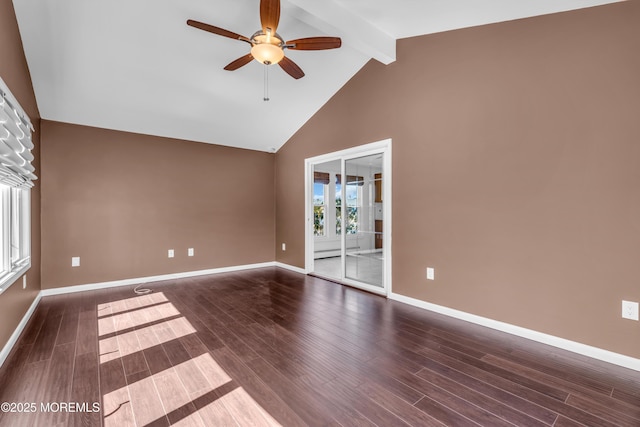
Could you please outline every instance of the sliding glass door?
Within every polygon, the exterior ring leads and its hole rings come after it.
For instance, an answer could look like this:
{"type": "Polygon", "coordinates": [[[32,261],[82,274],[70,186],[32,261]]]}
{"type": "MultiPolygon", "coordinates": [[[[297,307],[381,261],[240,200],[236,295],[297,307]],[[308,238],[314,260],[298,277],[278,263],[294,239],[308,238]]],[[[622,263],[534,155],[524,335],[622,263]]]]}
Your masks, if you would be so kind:
{"type": "Polygon", "coordinates": [[[376,143],[306,160],[307,180],[307,222],[306,269],[309,273],[377,293],[386,294],[390,293],[390,258],[391,254],[388,236],[390,229],[390,195],[391,141],[376,143]]]}

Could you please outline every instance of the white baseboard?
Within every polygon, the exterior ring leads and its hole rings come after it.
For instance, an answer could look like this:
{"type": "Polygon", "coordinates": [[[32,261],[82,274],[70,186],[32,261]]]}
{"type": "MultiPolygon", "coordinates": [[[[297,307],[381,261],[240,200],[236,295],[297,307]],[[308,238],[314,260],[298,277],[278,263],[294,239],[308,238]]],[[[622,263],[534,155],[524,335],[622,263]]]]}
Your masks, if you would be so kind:
{"type": "Polygon", "coordinates": [[[307,274],[306,270],[301,268],[286,264],[278,262],[273,263],[277,267],[289,270],[298,273],[303,274],[307,274]]]}
{"type": "Polygon", "coordinates": [[[122,286],[178,279],[194,277],[205,275],[230,272],[275,266],[275,262],[266,262],[262,263],[234,266],[194,271],[144,277],[112,281],[55,288],[43,289],[40,295],[47,296],[94,290],[122,286]]]}
{"type": "Polygon", "coordinates": [[[38,294],[27,311],[18,325],[3,348],[0,352],[0,367],[3,365],[6,359],[13,348],[19,337],[23,331],[36,308],[41,298],[41,293],[38,294]]]}
{"type": "Polygon", "coordinates": [[[394,293],[391,293],[389,298],[400,302],[448,316],[518,336],[555,347],[613,364],[638,371],[640,371],[640,359],[635,358],[595,347],[561,338],[532,330],[472,314],[442,306],[394,293]]]}

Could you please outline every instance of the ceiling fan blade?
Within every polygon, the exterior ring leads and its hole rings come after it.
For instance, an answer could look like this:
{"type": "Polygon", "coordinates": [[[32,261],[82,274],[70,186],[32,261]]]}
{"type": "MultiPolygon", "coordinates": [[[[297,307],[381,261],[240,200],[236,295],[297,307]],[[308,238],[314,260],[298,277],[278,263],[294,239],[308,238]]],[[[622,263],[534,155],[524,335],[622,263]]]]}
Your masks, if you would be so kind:
{"type": "Polygon", "coordinates": [[[187,25],[209,32],[222,36],[227,37],[233,39],[244,41],[250,43],[250,40],[246,37],[230,31],[217,27],[207,24],[189,19],[187,21],[187,25]]]}
{"type": "Polygon", "coordinates": [[[292,40],[285,43],[285,46],[290,49],[297,50],[318,50],[333,49],[341,47],[341,39],[338,37],[311,37],[307,38],[304,38],[292,40]]]}
{"type": "Polygon", "coordinates": [[[262,28],[266,35],[267,32],[267,28],[270,28],[272,35],[275,35],[279,21],[280,15],[280,0],[260,0],[260,16],[262,28]]]}
{"type": "Polygon", "coordinates": [[[237,59],[225,66],[224,69],[228,71],[233,71],[247,64],[253,60],[254,59],[251,53],[248,54],[237,59]]]}
{"type": "Polygon", "coordinates": [[[301,68],[287,57],[285,57],[278,63],[283,70],[295,79],[300,79],[305,75],[301,68]]]}

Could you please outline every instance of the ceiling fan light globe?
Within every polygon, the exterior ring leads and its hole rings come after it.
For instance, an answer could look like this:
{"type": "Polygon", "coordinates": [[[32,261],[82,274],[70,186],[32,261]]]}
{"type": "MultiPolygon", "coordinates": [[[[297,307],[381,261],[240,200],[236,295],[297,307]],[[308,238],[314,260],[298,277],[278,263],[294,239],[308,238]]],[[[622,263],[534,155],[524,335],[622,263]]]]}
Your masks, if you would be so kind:
{"type": "Polygon", "coordinates": [[[276,64],[282,60],[284,56],[284,51],[279,46],[272,44],[264,43],[254,45],[251,49],[251,53],[254,58],[257,61],[263,64],[269,65],[276,64]]]}

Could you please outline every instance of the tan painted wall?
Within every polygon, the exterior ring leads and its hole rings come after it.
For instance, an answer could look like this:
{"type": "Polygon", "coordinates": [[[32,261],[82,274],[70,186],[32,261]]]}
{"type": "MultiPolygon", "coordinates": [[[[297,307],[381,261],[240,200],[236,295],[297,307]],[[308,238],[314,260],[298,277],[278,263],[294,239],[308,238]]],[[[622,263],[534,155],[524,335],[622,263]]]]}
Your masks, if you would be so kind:
{"type": "MultiPolygon", "coordinates": [[[[35,159],[33,163],[36,169],[36,175],[40,176],[39,169],[40,158],[39,151],[40,131],[39,127],[40,117],[19,33],[12,1],[1,1],[0,6],[0,54],[2,58],[0,62],[0,75],[30,118],[36,129],[32,137],[35,147],[33,151],[35,159]]],[[[27,289],[22,290],[22,277],[4,293],[0,297],[0,349],[4,346],[40,290],[40,181],[36,181],[36,185],[31,192],[32,218],[31,236],[32,252],[32,267],[27,273],[27,289]]]]}
{"type": "Polygon", "coordinates": [[[621,319],[621,299],[640,300],[640,28],[640,1],[630,1],[600,7],[402,40],[398,41],[397,62],[387,66],[371,61],[276,154],[276,255],[279,262],[304,267],[304,240],[303,159],[313,156],[390,137],[393,141],[393,289],[396,293],[640,358],[640,323],[621,319]],[[436,267],[436,282],[425,281],[425,267],[436,267]],[[287,242],[287,252],[280,251],[281,242],[287,242]]]}
{"type": "Polygon", "coordinates": [[[274,261],[274,155],[266,153],[47,121],[42,120],[42,256],[43,288],[49,288],[274,261]],[[81,256],[81,267],[71,268],[72,256],[81,256]],[[167,258],[167,249],[175,249],[175,259],[167,258]],[[195,257],[186,257],[189,246],[195,249],[195,257]]]}

